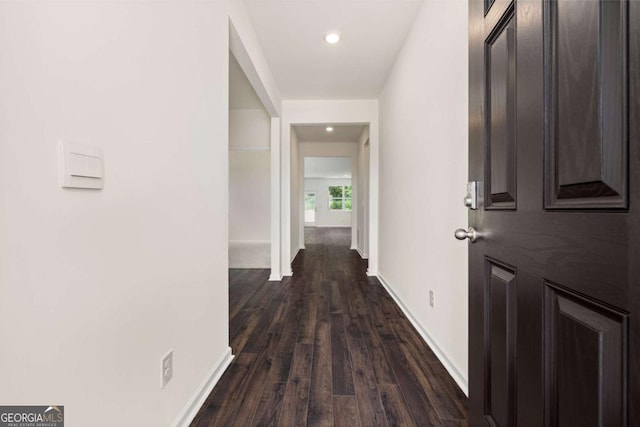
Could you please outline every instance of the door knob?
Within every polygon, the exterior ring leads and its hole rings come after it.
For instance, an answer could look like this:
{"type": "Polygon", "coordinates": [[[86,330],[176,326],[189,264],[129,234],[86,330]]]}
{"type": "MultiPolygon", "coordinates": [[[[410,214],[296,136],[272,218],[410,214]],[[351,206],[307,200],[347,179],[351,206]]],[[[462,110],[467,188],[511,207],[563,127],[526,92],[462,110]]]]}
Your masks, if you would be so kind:
{"type": "Polygon", "coordinates": [[[469,239],[470,242],[473,243],[477,240],[478,236],[477,232],[473,227],[469,227],[468,230],[460,229],[455,230],[454,237],[459,240],[469,239]]]}

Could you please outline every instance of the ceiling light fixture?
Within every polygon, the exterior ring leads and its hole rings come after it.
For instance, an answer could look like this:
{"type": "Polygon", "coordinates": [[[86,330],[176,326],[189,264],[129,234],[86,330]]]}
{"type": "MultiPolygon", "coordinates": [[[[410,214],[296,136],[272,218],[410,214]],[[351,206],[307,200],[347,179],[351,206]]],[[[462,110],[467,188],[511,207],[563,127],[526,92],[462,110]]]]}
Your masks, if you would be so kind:
{"type": "Polygon", "coordinates": [[[335,32],[329,32],[324,36],[324,40],[328,43],[330,44],[334,44],[340,41],[341,37],[339,33],[335,32]]]}
{"type": "Polygon", "coordinates": [[[329,126],[327,128],[326,126],[326,130],[327,132],[331,132],[333,131],[333,127],[329,126]]]}

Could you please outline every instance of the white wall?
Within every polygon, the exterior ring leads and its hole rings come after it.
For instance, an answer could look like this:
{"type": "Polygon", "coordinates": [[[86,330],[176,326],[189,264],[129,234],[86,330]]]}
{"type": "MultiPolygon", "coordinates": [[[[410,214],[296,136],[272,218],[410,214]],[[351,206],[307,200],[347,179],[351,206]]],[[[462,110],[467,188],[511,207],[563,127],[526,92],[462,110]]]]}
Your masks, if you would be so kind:
{"type": "Polygon", "coordinates": [[[270,151],[230,151],[229,156],[230,182],[229,205],[229,268],[270,268],[270,151]]]}
{"type": "Polygon", "coordinates": [[[264,110],[244,109],[237,109],[229,111],[229,192],[229,268],[270,268],[271,234],[270,213],[270,117],[264,110]]]}
{"type": "MultiPolygon", "coordinates": [[[[286,195],[291,195],[291,179],[302,179],[291,174],[291,126],[298,124],[369,124],[371,149],[370,166],[370,237],[369,264],[367,274],[372,275],[377,275],[378,245],[378,100],[288,100],[282,102],[282,118],[281,122],[282,132],[282,173],[281,194],[286,195]]],[[[292,242],[298,241],[299,247],[303,247],[304,242],[300,243],[300,238],[304,236],[300,227],[292,229],[292,215],[296,213],[292,208],[293,197],[282,197],[281,239],[282,243],[282,267],[284,275],[292,275],[289,261],[291,254],[295,254],[297,249],[292,242]],[[294,239],[297,232],[299,239],[294,239]]],[[[352,230],[353,243],[355,244],[355,225],[352,230]]],[[[302,211],[303,205],[299,203],[298,212],[302,211]]],[[[357,214],[352,216],[352,221],[357,221],[357,214]]],[[[357,162],[353,166],[352,171],[357,170],[357,162]]],[[[322,154],[308,154],[312,156],[322,156],[322,154]]],[[[352,156],[357,156],[357,149],[352,156]]]]}
{"type": "MultiPolygon", "coordinates": [[[[0,2],[0,14],[0,216],[0,342],[5,343],[0,354],[0,402],[15,404],[59,403],[65,406],[68,426],[130,425],[154,427],[187,420],[228,359],[227,221],[228,211],[228,53],[229,15],[247,40],[255,39],[241,2],[137,2],[55,2],[0,2]],[[102,191],[62,189],[58,184],[58,140],[80,141],[104,149],[107,183],[102,191]],[[160,390],[160,359],[171,347],[174,351],[174,379],[160,390]]],[[[258,60],[258,72],[269,74],[258,60]]],[[[250,43],[249,53],[258,53],[250,43]]]]}
{"type": "MultiPolygon", "coordinates": [[[[331,186],[337,186],[352,185],[352,179],[322,178],[304,178],[304,191],[316,191],[316,206],[317,210],[316,219],[316,226],[321,227],[351,227],[352,221],[352,215],[351,211],[328,210],[329,203],[328,188],[331,186]]],[[[351,204],[357,201],[354,197],[351,204]]]]}
{"type": "Polygon", "coordinates": [[[467,243],[454,240],[453,230],[467,225],[467,212],[462,203],[467,177],[467,74],[467,3],[460,1],[425,1],[412,29],[386,83],[380,99],[380,201],[380,263],[380,276],[415,320],[419,329],[423,332],[463,390],[467,389],[468,294],[467,289],[467,243]],[[428,289],[435,291],[435,308],[429,308],[428,289]]]}
{"type": "Polygon", "coordinates": [[[271,161],[270,165],[271,169],[270,185],[271,211],[271,230],[270,234],[271,240],[271,271],[269,281],[281,281],[283,277],[282,270],[283,263],[281,259],[283,250],[281,226],[282,199],[281,186],[281,118],[277,117],[271,117],[271,144],[270,148],[271,154],[271,161]]]}
{"type": "Polygon", "coordinates": [[[254,150],[261,149],[266,150],[270,149],[270,117],[264,109],[231,109],[229,112],[229,148],[232,150],[254,150]]]}
{"type": "Polygon", "coordinates": [[[304,200],[304,188],[300,177],[303,172],[304,162],[299,156],[299,144],[297,135],[294,129],[290,128],[290,140],[291,154],[290,158],[291,170],[290,169],[291,176],[296,178],[291,180],[290,185],[291,185],[290,196],[291,201],[290,208],[291,230],[290,238],[291,252],[291,261],[292,263],[300,249],[304,248],[304,235],[301,231],[304,224],[304,219],[300,215],[300,206],[304,200]],[[299,243],[302,239],[302,244],[299,243]]]}
{"type": "Polygon", "coordinates": [[[359,191],[357,201],[358,205],[357,238],[357,250],[363,258],[368,258],[369,232],[369,185],[370,163],[369,127],[365,127],[359,139],[358,146],[358,171],[357,178],[359,191]]]}

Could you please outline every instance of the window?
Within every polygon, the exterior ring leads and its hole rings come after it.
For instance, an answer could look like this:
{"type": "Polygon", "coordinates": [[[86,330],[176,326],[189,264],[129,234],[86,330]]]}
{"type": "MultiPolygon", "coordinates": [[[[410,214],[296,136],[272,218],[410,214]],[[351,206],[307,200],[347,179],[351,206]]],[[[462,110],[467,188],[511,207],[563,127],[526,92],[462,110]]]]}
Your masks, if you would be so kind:
{"type": "Polygon", "coordinates": [[[329,210],[352,211],[352,185],[345,185],[343,186],[329,186],[328,190],[329,196],[329,210]]]}

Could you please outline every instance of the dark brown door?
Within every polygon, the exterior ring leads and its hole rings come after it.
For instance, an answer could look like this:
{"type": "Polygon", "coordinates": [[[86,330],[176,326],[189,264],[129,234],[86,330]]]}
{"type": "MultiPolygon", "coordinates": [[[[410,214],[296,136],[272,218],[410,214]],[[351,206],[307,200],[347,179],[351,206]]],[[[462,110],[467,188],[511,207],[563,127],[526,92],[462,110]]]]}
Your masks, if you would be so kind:
{"type": "Polygon", "coordinates": [[[470,44],[470,180],[479,181],[480,206],[470,211],[469,222],[480,234],[478,241],[469,244],[470,270],[469,408],[471,425],[520,426],[640,426],[640,243],[640,32],[640,1],[603,0],[511,1],[470,0],[469,18],[470,44]]]}

